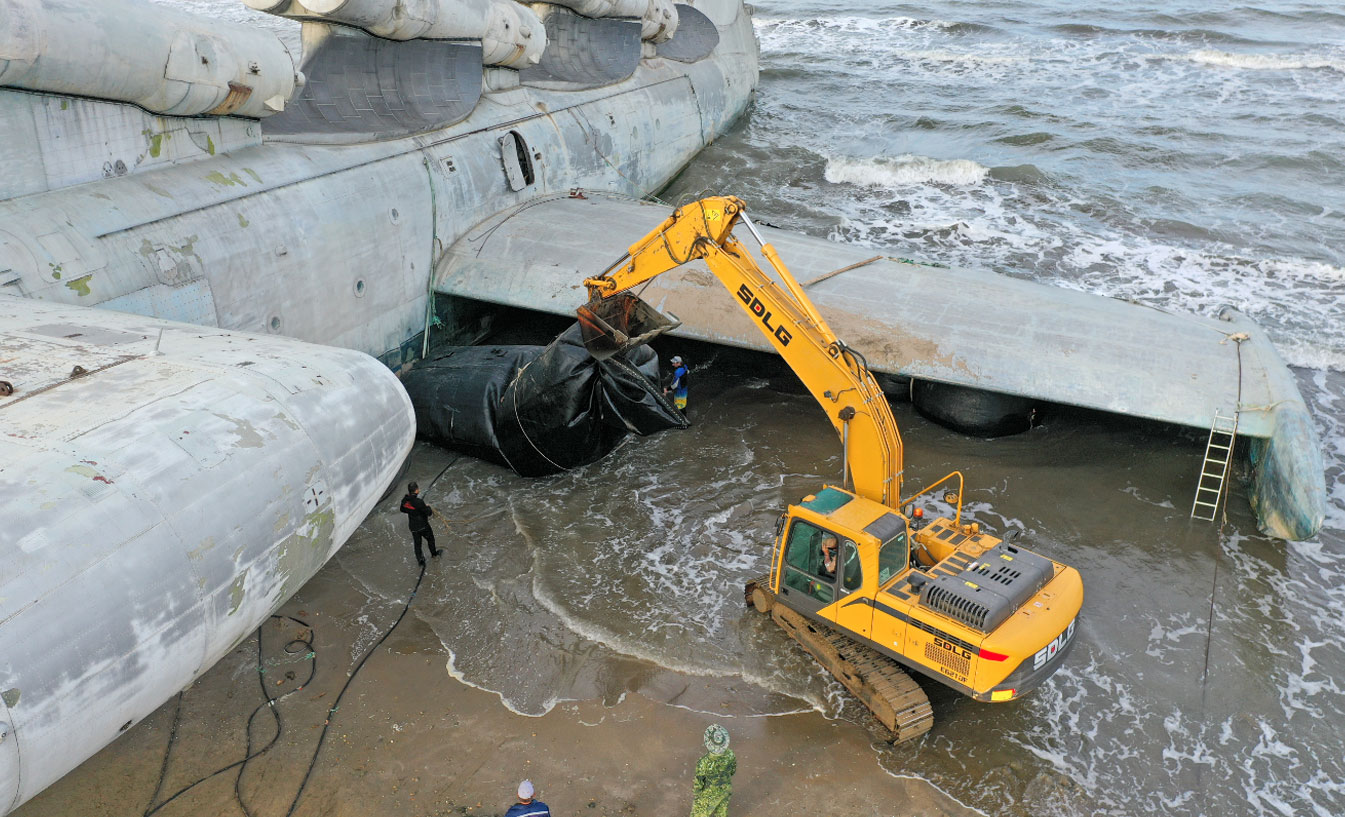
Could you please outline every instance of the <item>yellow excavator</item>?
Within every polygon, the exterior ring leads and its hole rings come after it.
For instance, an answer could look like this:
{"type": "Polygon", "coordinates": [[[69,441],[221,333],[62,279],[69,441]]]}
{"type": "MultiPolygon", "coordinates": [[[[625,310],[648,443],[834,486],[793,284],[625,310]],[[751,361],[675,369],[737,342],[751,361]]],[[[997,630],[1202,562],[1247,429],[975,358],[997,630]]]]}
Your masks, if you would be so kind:
{"type": "Polygon", "coordinates": [[[764,241],[737,197],[709,197],[679,208],[599,276],[584,280],[590,300],[577,311],[586,345],[594,356],[603,359],[677,326],[628,290],[695,259],[703,261],[796,373],[825,411],[840,437],[843,451],[843,485],[827,485],[788,508],[778,520],[770,572],[745,586],[746,602],[775,620],[871,709],[898,742],[918,737],[933,725],[926,694],[902,668],[921,673],[979,701],[1002,702],[1022,696],[1057,670],[1073,644],[1084,592],[1079,572],[962,521],[963,477],[955,471],[914,494],[902,495],[902,441],[889,406],[861,353],[837,338],[769,243],[764,241]],[[779,281],[766,274],[732,232],[740,222],[748,228],[779,281]],[[924,506],[941,500],[947,514],[922,524],[924,506]]]}

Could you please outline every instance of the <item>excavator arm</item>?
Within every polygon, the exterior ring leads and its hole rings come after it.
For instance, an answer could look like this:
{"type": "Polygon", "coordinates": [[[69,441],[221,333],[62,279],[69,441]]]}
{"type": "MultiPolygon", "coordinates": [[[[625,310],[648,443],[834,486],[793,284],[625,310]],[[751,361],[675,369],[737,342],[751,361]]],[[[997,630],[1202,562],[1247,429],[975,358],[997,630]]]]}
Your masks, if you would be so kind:
{"type": "Polygon", "coordinates": [[[661,274],[695,260],[702,260],[795,372],[827,414],[842,441],[846,471],[857,494],[895,508],[900,504],[902,469],[902,442],[886,399],[861,354],[845,345],[831,330],[770,244],[765,242],[747,216],[742,200],[731,197],[709,197],[680,208],[599,276],[584,280],[591,299],[578,313],[587,338],[603,337],[609,349],[639,344],[665,328],[642,332],[644,325],[632,327],[632,317],[648,306],[627,293],[623,303],[617,297],[661,274]],[[748,227],[780,281],[767,274],[732,233],[739,221],[748,227]]]}
{"type": "Polygon", "coordinates": [[[902,443],[888,404],[861,355],[838,339],[769,243],[764,242],[736,197],[713,197],[680,208],[601,274],[585,281],[591,300],[578,312],[587,347],[598,357],[637,345],[676,325],[630,292],[656,276],[693,261],[703,262],[813,394],[841,437],[851,491],[830,486],[790,506],[777,529],[770,573],[746,584],[748,602],[774,620],[851,690],[900,741],[916,737],[931,728],[932,711],[925,694],[897,662],[982,701],[1010,701],[1033,689],[1057,669],[1072,643],[1083,594],[1078,572],[961,522],[961,474],[956,472],[917,493],[902,498],[902,443]],[[955,517],[935,519],[913,531],[901,508],[956,478],[955,517]],[[732,233],[740,222],[750,230],[775,275],[768,274],[732,233]],[[826,567],[827,541],[840,546],[840,566],[826,567]]]}

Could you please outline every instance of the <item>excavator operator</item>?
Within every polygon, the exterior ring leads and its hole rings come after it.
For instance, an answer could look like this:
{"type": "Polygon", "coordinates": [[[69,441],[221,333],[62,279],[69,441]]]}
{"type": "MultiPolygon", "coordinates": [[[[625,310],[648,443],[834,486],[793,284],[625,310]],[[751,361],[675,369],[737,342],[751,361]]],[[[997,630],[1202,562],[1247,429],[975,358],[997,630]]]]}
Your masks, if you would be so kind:
{"type": "Polygon", "coordinates": [[[820,547],[822,560],[819,570],[821,577],[834,580],[836,574],[838,541],[836,536],[828,535],[822,539],[820,547]]]}

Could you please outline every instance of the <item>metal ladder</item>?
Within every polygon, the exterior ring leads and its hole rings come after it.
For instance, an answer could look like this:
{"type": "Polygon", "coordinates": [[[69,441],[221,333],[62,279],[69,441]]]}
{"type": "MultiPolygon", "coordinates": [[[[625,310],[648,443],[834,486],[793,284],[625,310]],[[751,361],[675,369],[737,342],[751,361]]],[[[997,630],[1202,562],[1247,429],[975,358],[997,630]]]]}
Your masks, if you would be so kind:
{"type": "Polygon", "coordinates": [[[1203,461],[1191,512],[1191,518],[1210,522],[1215,519],[1229,469],[1237,433],[1239,414],[1223,415],[1220,410],[1216,409],[1203,461]]]}

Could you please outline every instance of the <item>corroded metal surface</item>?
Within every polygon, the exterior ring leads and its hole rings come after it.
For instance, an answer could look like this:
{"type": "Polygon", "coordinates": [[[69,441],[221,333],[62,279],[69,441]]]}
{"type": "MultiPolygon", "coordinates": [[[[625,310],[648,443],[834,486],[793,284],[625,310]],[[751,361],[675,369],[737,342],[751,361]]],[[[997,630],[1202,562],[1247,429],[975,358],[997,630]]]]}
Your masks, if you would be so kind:
{"type": "MultiPolygon", "coordinates": [[[[241,90],[236,76],[213,64],[201,32],[229,40],[232,27],[127,0],[0,0],[0,84],[24,85],[45,41],[62,47],[53,66],[93,56],[99,71],[59,72],[73,84],[34,91],[0,87],[0,296],[0,321],[0,377],[15,389],[0,396],[0,552],[0,812],[29,797],[102,746],[204,670],[314,571],[361,520],[411,443],[410,404],[384,364],[397,368],[419,356],[430,316],[428,278],[442,249],[490,214],[579,185],[642,195],[659,188],[744,111],[758,72],[752,24],[738,0],[701,0],[701,7],[723,22],[713,54],[693,64],[641,58],[641,20],[604,20],[587,35],[576,26],[553,54],[572,79],[527,86],[508,68],[481,69],[482,52],[503,47],[507,64],[525,64],[537,53],[495,37],[496,21],[514,25],[532,12],[513,2],[355,3],[404,36],[445,31],[481,9],[502,10],[472,43],[378,41],[352,29],[339,38],[324,24],[305,23],[308,87],[297,109],[271,127],[243,117],[281,109],[285,99],[241,90]],[[31,24],[74,19],[47,39],[31,24]],[[133,310],[153,318],[85,310],[86,305],[133,310]],[[154,115],[147,111],[216,112],[224,117],[154,115]],[[166,45],[207,63],[174,63],[166,45]],[[450,16],[397,16],[430,6],[450,16]],[[155,91],[187,93],[159,104],[155,91]],[[287,337],[359,350],[312,347],[287,337]]],[[[244,80],[271,77],[271,61],[243,64],[244,80]]],[[[271,52],[280,48],[273,35],[257,32],[271,52]]]]}
{"type": "MultiPolygon", "coordinates": [[[[840,336],[863,353],[876,370],[1207,428],[1214,407],[1237,404],[1238,346],[1224,339],[1240,329],[1215,319],[1163,313],[1158,310],[986,272],[882,259],[812,285],[807,292],[840,336]],[[1176,351],[1165,360],[1155,360],[1154,343],[1176,351]]],[[[666,216],[668,208],[593,194],[584,200],[561,197],[492,218],[450,249],[436,276],[436,288],[443,292],[567,314],[585,300],[582,279],[603,269],[666,216]]],[[[641,297],[680,318],[684,325],[673,334],[749,348],[768,348],[701,261],[694,261],[651,282],[641,297]]],[[[832,270],[872,258],[872,251],[765,227],[760,228],[799,280],[812,280],[832,270]]],[[[1243,402],[1264,404],[1277,400],[1265,361],[1245,359],[1243,374],[1243,402]]],[[[1270,423],[1248,416],[1243,433],[1268,437],[1270,423]]],[[[1268,343],[1263,337],[1248,342],[1252,347],[1268,343]]]]}
{"type": "Polygon", "coordinates": [[[292,58],[280,40],[271,33],[238,24],[206,19],[167,7],[153,8],[154,25],[145,25],[145,6],[132,0],[3,0],[0,4],[0,85],[45,92],[71,94],[133,103],[155,113],[184,116],[229,114],[257,118],[280,111],[300,81],[292,58]]]}
{"type": "MultiPolygon", "coordinates": [[[[263,143],[257,122],[220,132],[201,129],[209,120],[154,117],[120,104],[0,92],[0,189],[25,197],[0,201],[0,285],[5,293],[86,306],[110,303],[171,319],[190,320],[360,349],[397,368],[419,355],[427,316],[427,277],[440,252],[481,219],[515,205],[576,186],[642,195],[658,189],[743,112],[757,77],[757,54],[750,20],[736,0],[714,0],[696,5],[712,19],[725,19],[713,56],[694,63],[642,60],[626,80],[594,89],[519,87],[483,94],[467,119],[413,136],[378,140],[324,132],[268,133],[263,143]],[[521,190],[510,189],[498,141],[512,131],[524,140],[534,176],[521,190]],[[71,136],[83,138],[97,148],[71,149],[71,136]],[[68,186],[67,180],[98,182],[68,186]]],[[[400,42],[385,45],[395,49],[440,44],[400,42]]],[[[635,21],[595,21],[638,28],[635,21]]],[[[639,56],[638,33],[628,39],[639,56]]]]}
{"type": "Polygon", "coordinates": [[[280,338],[226,332],[119,313],[0,296],[0,378],[13,384],[13,392],[0,398],[0,573],[0,687],[12,692],[0,719],[12,733],[0,751],[0,813],[35,794],[142,718],[212,665],[307,580],[353,532],[394,477],[413,441],[415,416],[395,376],[368,355],[280,338]]]}

